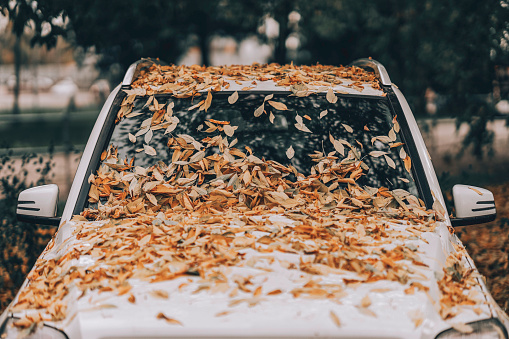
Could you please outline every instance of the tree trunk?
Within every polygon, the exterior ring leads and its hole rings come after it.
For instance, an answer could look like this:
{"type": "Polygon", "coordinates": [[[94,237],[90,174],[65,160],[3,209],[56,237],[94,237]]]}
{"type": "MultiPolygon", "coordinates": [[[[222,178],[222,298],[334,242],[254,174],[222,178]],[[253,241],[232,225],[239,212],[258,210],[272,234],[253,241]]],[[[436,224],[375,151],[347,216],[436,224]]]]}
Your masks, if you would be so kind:
{"type": "Polygon", "coordinates": [[[16,38],[14,46],[15,64],[15,80],[16,80],[14,88],[14,95],[13,114],[19,114],[20,112],[19,105],[20,83],[20,79],[21,57],[21,47],[20,45],[21,41],[21,37],[17,35],[16,34],[16,38]]]}

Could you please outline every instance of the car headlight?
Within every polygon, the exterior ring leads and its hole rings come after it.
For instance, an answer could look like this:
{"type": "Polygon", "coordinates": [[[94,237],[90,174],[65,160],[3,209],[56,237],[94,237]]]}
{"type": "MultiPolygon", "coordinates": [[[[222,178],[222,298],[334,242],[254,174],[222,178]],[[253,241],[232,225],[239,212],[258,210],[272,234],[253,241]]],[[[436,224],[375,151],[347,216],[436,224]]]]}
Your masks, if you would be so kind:
{"type": "Polygon", "coordinates": [[[478,338],[487,339],[508,339],[507,329],[504,327],[498,319],[489,319],[470,323],[467,324],[474,330],[470,333],[463,333],[457,330],[452,328],[444,331],[437,335],[435,339],[458,339],[462,338],[467,339],[474,339],[478,338]]]}
{"type": "Polygon", "coordinates": [[[14,326],[13,323],[20,319],[14,318],[8,318],[0,327],[0,339],[17,339],[21,338],[28,339],[68,339],[67,335],[61,331],[55,328],[45,325],[40,326],[36,326],[32,328],[20,329],[14,326]]]}

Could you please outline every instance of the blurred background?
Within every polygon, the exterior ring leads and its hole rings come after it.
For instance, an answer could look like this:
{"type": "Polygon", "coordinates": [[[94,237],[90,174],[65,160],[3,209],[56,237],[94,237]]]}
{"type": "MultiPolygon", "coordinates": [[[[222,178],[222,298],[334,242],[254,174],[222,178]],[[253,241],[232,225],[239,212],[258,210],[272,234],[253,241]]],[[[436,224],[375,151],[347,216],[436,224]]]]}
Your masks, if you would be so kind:
{"type": "Polygon", "coordinates": [[[385,64],[393,82],[402,89],[419,123],[445,194],[457,183],[485,186],[494,192],[498,211],[497,221],[488,224],[456,228],[457,233],[474,259],[498,303],[507,311],[509,304],[509,87],[509,7],[508,1],[378,0],[327,0],[315,1],[289,0],[148,0],[87,0],[0,0],[0,221],[0,311],[7,306],[35,261],[55,231],[55,228],[20,223],[15,220],[16,197],[22,189],[44,183],[58,183],[61,192],[60,207],[64,205],[80,156],[99,111],[109,93],[121,80],[129,65],[142,57],[159,58],[169,63],[214,65],[264,63],[324,64],[345,65],[358,58],[371,57],[385,64]]]}

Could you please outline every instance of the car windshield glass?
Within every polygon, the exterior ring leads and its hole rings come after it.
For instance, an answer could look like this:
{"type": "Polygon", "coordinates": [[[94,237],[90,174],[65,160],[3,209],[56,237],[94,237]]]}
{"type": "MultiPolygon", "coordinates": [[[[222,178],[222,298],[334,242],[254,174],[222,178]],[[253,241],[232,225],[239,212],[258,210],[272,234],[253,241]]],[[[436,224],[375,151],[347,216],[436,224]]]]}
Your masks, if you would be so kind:
{"type": "MultiPolygon", "coordinates": [[[[109,162],[111,167],[128,164],[140,169],[159,164],[165,168],[173,166],[172,174],[181,177],[180,171],[188,172],[182,176],[187,177],[190,169],[205,165],[199,161],[216,154],[231,162],[239,161],[249,156],[265,161],[269,160],[292,169],[291,176],[296,180],[300,177],[323,174],[331,170],[328,164],[333,163],[345,165],[352,164],[358,167],[358,171],[345,177],[337,185],[347,185],[354,179],[359,186],[365,188],[384,188],[392,191],[400,189],[419,197],[410,169],[411,161],[399,136],[399,123],[392,115],[386,98],[339,96],[334,103],[324,95],[315,94],[304,97],[293,96],[287,93],[270,95],[255,93],[228,94],[217,93],[205,111],[205,95],[193,98],[177,98],[170,96],[136,97],[131,109],[115,126],[110,139],[109,149],[102,154],[103,165],[109,162]]],[[[220,177],[223,172],[205,168],[213,178],[220,177]]],[[[326,175],[323,183],[328,184],[326,175]]]]}

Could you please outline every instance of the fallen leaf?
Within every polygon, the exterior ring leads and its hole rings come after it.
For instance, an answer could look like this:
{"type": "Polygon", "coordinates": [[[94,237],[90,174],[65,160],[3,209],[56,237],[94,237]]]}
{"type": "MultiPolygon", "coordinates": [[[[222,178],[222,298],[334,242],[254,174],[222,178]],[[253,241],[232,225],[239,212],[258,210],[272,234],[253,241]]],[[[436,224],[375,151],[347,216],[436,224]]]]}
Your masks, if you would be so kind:
{"type": "Polygon", "coordinates": [[[224,125],[223,127],[224,131],[227,136],[231,137],[233,136],[235,131],[237,127],[238,126],[224,125]]]}
{"type": "Polygon", "coordinates": [[[343,124],[341,125],[344,127],[347,132],[352,133],[353,131],[353,130],[349,125],[343,124]]]}
{"type": "Polygon", "coordinates": [[[389,166],[390,167],[394,169],[396,168],[396,165],[392,158],[391,159],[388,155],[384,155],[384,157],[386,161],[389,166]]]}
{"type": "Polygon", "coordinates": [[[291,146],[287,149],[286,154],[288,158],[288,159],[292,159],[294,156],[295,152],[292,146],[291,146]]]}
{"type": "Polygon", "coordinates": [[[272,101],[269,100],[268,103],[270,105],[276,109],[279,110],[288,110],[287,106],[283,103],[272,101]]]}
{"type": "Polygon", "coordinates": [[[329,103],[333,103],[333,104],[337,102],[338,98],[337,97],[333,92],[332,88],[329,88],[326,95],[326,98],[329,103]]]}
{"type": "Polygon", "coordinates": [[[330,317],[334,323],[337,327],[341,327],[341,323],[340,320],[336,314],[331,310],[329,314],[330,316],[330,317]]]}
{"type": "Polygon", "coordinates": [[[320,112],[319,116],[319,120],[320,119],[327,115],[328,111],[326,110],[322,110],[324,111],[320,112]]]}
{"type": "Polygon", "coordinates": [[[257,117],[261,116],[261,115],[264,111],[264,104],[263,104],[257,108],[254,112],[254,116],[257,117]]]}
{"type": "Polygon", "coordinates": [[[239,96],[238,92],[236,90],[235,92],[231,94],[228,98],[228,102],[231,104],[233,104],[238,100],[239,96]]]}
{"type": "Polygon", "coordinates": [[[156,150],[152,147],[148,145],[144,145],[144,151],[147,155],[156,156],[157,154],[156,150]]]}
{"type": "Polygon", "coordinates": [[[371,151],[369,154],[370,156],[375,157],[380,157],[380,156],[388,154],[387,152],[381,151],[371,151]]]}
{"type": "Polygon", "coordinates": [[[133,143],[136,143],[136,138],[133,134],[129,133],[128,132],[128,136],[129,140],[133,143]]]}
{"type": "Polygon", "coordinates": [[[151,140],[153,136],[153,132],[151,129],[145,134],[144,139],[144,140],[146,144],[150,143],[151,140]]]}
{"type": "Polygon", "coordinates": [[[161,312],[157,314],[156,318],[158,319],[162,319],[171,324],[175,324],[183,326],[183,324],[179,321],[177,320],[166,316],[164,313],[161,312]]]}
{"type": "Polygon", "coordinates": [[[473,332],[474,330],[471,326],[465,323],[452,323],[451,326],[453,328],[459,332],[465,334],[469,334],[473,332]]]}
{"type": "Polygon", "coordinates": [[[271,112],[270,111],[269,117],[269,121],[272,123],[274,123],[275,117],[273,113],[271,112]]]}

